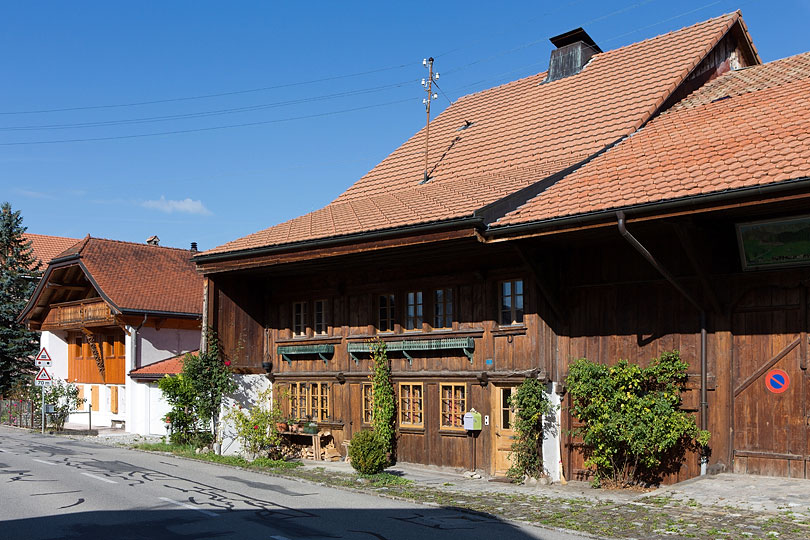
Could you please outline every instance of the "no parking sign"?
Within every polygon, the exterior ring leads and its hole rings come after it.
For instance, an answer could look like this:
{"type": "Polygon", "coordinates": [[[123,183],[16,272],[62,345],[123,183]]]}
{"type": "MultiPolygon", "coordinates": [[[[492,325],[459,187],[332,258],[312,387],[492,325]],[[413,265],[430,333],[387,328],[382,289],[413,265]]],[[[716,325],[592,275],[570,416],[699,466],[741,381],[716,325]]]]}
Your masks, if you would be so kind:
{"type": "Polygon", "coordinates": [[[767,373],[765,380],[766,386],[770,392],[778,394],[786,391],[790,384],[790,379],[788,375],[784,370],[778,369],[773,369],[767,373]]]}

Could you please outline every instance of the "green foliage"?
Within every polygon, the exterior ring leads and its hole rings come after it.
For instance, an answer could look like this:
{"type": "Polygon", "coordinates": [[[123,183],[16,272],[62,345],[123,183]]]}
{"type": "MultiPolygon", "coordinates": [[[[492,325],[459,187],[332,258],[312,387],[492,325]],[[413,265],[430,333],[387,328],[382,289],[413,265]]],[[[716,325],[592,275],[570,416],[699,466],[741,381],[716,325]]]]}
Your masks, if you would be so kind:
{"type": "Polygon", "coordinates": [[[381,472],[376,474],[370,475],[361,474],[360,477],[368,481],[372,487],[381,487],[396,486],[409,485],[414,483],[413,481],[394,474],[383,472],[381,472]]]}
{"type": "Polygon", "coordinates": [[[218,339],[214,331],[209,328],[206,334],[207,347],[197,355],[185,354],[182,373],[187,380],[193,395],[193,409],[198,418],[209,426],[215,440],[219,417],[223,397],[235,391],[237,386],[231,375],[231,371],[226,363],[220,356],[220,349],[218,339]]]}
{"type": "Polygon", "coordinates": [[[33,376],[34,370],[33,358],[38,351],[38,333],[28,331],[23,323],[18,323],[17,318],[24,308],[41,275],[40,268],[41,264],[34,256],[31,242],[24,239],[23,234],[26,230],[22,223],[20,211],[12,211],[10,203],[6,202],[0,206],[0,395],[8,396],[13,388],[20,385],[23,380],[33,376]]]}
{"type": "Polygon", "coordinates": [[[239,440],[245,452],[254,456],[264,454],[274,459],[279,459],[281,455],[280,449],[282,442],[282,438],[275,424],[285,419],[280,406],[281,400],[276,400],[274,404],[271,399],[271,389],[268,389],[259,394],[258,403],[249,409],[244,409],[239,406],[235,406],[225,415],[225,419],[230,421],[234,426],[239,440]]]}
{"type": "Polygon", "coordinates": [[[45,396],[45,403],[54,406],[54,412],[45,416],[49,425],[58,431],[62,430],[70,412],[78,409],[87,399],[79,398],[79,391],[77,386],[59,379],[54,379],[53,383],[50,387],[46,387],[45,396]]]}
{"type": "Polygon", "coordinates": [[[372,429],[389,456],[393,454],[395,442],[395,410],[396,402],[389,361],[387,355],[385,343],[378,339],[369,342],[373,366],[373,370],[371,378],[373,398],[372,429]]]}
{"type": "Polygon", "coordinates": [[[543,474],[542,447],[544,436],[544,417],[555,410],[545,394],[543,384],[536,379],[525,379],[521,385],[517,387],[516,392],[510,396],[509,405],[515,412],[514,429],[516,436],[511,448],[511,466],[506,475],[515,480],[519,480],[526,476],[538,478],[543,474]]]}
{"type": "Polygon", "coordinates": [[[687,364],[681,360],[678,351],[664,353],[646,368],[622,360],[612,367],[580,359],[571,364],[567,385],[572,398],[572,413],[585,425],[573,432],[581,436],[589,449],[586,465],[595,468],[597,482],[610,480],[619,485],[648,484],[658,483],[662,475],[677,469],[687,448],[706,447],[710,433],[698,429],[692,416],[681,409],[681,393],[687,378],[687,364]]]}
{"type": "Polygon", "coordinates": [[[160,380],[158,386],[173,409],[163,418],[170,425],[170,440],[177,444],[187,444],[194,443],[200,446],[206,446],[215,440],[223,396],[236,390],[236,384],[227,365],[219,356],[219,343],[214,332],[209,329],[206,336],[207,342],[207,350],[197,355],[189,353],[184,356],[182,373],[176,376],[167,376],[160,380]]]}
{"type": "Polygon", "coordinates": [[[387,449],[384,441],[379,438],[376,433],[372,431],[364,430],[353,434],[349,448],[349,455],[351,464],[353,468],[362,474],[369,475],[373,475],[382,472],[388,465],[387,449]]]}
{"type": "Polygon", "coordinates": [[[200,420],[194,408],[196,395],[192,384],[187,376],[182,373],[175,376],[165,376],[158,382],[158,386],[162,392],[164,398],[171,406],[171,411],[164,416],[164,421],[169,424],[170,432],[170,441],[176,445],[191,444],[197,433],[206,427],[200,420]]]}

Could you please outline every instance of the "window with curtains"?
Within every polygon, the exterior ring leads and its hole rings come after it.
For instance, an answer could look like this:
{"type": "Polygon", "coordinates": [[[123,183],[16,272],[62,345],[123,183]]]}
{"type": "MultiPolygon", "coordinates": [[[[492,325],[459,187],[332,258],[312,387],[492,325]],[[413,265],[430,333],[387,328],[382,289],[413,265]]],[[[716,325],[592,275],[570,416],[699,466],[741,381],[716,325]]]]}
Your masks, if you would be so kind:
{"type": "Polygon", "coordinates": [[[423,387],[422,383],[400,383],[399,388],[399,422],[401,427],[424,427],[423,410],[423,387]]]}
{"type": "Polygon", "coordinates": [[[310,418],[315,421],[324,421],[329,418],[329,409],[330,391],[329,384],[324,382],[299,382],[290,384],[290,417],[294,419],[299,419],[310,418]]]}
{"type": "Polygon", "coordinates": [[[466,384],[461,384],[439,383],[440,401],[440,428],[445,429],[463,429],[463,417],[466,411],[466,384]]]}

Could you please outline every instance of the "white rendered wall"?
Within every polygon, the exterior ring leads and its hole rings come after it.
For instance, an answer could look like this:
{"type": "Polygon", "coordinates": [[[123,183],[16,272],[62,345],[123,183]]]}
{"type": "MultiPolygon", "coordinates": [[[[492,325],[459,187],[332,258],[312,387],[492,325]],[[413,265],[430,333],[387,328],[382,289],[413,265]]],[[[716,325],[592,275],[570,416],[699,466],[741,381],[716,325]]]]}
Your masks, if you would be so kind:
{"type": "Polygon", "coordinates": [[[145,366],[195,350],[199,349],[200,339],[200,331],[165,328],[158,330],[148,327],[143,327],[137,334],[136,364],[134,368],[145,366]]]}
{"type": "Polygon", "coordinates": [[[236,437],[236,433],[233,425],[223,419],[228,410],[240,405],[244,408],[250,408],[257,405],[259,398],[259,394],[269,388],[271,384],[265,375],[233,375],[238,386],[236,391],[231,395],[226,397],[223,401],[223,413],[221,416],[221,453],[230,455],[239,454],[242,449],[241,445],[236,437]]]}
{"type": "Polygon", "coordinates": [[[546,417],[544,423],[543,460],[543,465],[547,473],[553,482],[557,482],[561,480],[560,469],[561,411],[561,396],[556,392],[558,383],[546,383],[546,395],[554,408],[552,413],[546,417]]]}
{"type": "Polygon", "coordinates": [[[57,332],[43,331],[40,335],[40,349],[44,347],[47,351],[52,360],[52,367],[48,370],[52,375],[60,379],[67,380],[68,370],[68,353],[67,332],[57,332]]]}
{"type": "MultiPolygon", "coordinates": [[[[200,341],[200,331],[167,328],[157,329],[143,326],[139,331],[134,327],[127,327],[129,334],[125,339],[126,355],[126,372],[164,360],[198,349],[200,341]]],[[[126,431],[146,435],[164,435],[168,432],[162,418],[170,409],[156,383],[137,382],[126,375],[126,431]]]]}

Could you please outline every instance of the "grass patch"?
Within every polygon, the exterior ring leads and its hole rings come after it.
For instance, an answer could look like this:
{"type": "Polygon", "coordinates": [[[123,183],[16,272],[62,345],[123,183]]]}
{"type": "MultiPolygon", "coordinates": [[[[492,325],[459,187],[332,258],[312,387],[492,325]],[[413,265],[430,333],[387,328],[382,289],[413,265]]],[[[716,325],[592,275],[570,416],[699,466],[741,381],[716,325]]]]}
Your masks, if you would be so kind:
{"type": "Polygon", "coordinates": [[[384,472],[383,472],[371,475],[359,475],[359,477],[368,480],[372,487],[377,487],[400,486],[413,484],[413,481],[399,476],[384,472]]]}

